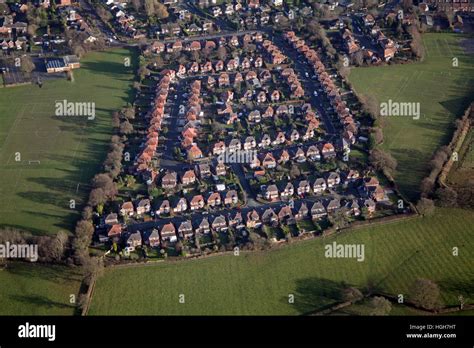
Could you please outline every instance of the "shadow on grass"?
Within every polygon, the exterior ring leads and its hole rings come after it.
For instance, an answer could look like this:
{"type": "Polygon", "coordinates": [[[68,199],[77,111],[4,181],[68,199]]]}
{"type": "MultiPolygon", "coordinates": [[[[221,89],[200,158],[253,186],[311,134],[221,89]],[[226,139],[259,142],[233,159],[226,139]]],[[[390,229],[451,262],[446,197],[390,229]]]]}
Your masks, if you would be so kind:
{"type": "Polygon", "coordinates": [[[306,314],[327,309],[338,302],[342,301],[342,290],[348,286],[348,285],[343,282],[335,282],[331,280],[319,278],[304,278],[296,281],[296,289],[294,295],[294,303],[288,303],[288,297],[285,297],[281,300],[293,307],[301,314],[306,314]]]}
{"type": "Polygon", "coordinates": [[[80,271],[78,268],[65,266],[54,266],[38,263],[16,262],[8,262],[7,271],[13,275],[30,279],[36,278],[57,283],[80,281],[81,277],[80,271]]]}
{"type": "Polygon", "coordinates": [[[18,302],[23,303],[27,306],[32,307],[30,306],[44,307],[49,309],[54,308],[75,308],[76,306],[66,303],[68,302],[63,303],[52,300],[44,296],[36,295],[14,295],[10,296],[10,300],[18,302]]]}

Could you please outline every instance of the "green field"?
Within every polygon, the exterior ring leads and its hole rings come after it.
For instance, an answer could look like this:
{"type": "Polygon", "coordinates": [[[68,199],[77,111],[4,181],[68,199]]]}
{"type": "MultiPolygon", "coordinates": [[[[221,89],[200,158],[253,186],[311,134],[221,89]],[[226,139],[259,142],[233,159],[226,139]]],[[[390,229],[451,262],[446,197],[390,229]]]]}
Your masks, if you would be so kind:
{"type": "Polygon", "coordinates": [[[419,191],[419,184],[429,171],[429,162],[436,148],[449,142],[453,129],[453,121],[462,115],[472,99],[474,92],[474,57],[464,51],[463,46],[468,46],[462,41],[474,39],[455,34],[425,34],[423,38],[426,49],[426,59],[421,63],[364,68],[356,68],[351,71],[350,79],[356,91],[360,94],[375,96],[379,102],[386,102],[390,99],[396,102],[419,102],[421,116],[419,120],[407,117],[396,116],[386,117],[387,124],[384,130],[385,140],[382,147],[391,152],[398,161],[397,177],[400,188],[410,199],[416,199],[419,191]],[[453,58],[458,58],[459,67],[453,67],[453,58]]]}
{"type": "Polygon", "coordinates": [[[77,270],[60,266],[47,266],[39,264],[27,264],[18,262],[9,264],[7,269],[0,271],[0,315],[73,315],[76,307],[70,303],[70,295],[77,296],[79,289],[81,277],[77,270]]]}
{"type": "Polygon", "coordinates": [[[437,282],[441,289],[445,304],[455,304],[458,295],[463,294],[469,303],[474,303],[474,240],[473,235],[474,217],[471,211],[450,209],[438,210],[436,216],[416,219],[353,231],[323,240],[319,239],[295,244],[274,251],[244,253],[239,256],[230,255],[171,263],[109,270],[98,280],[89,315],[128,315],[237,315],[265,315],[300,314],[322,308],[338,301],[343,282],[363,289],[369,287],[395,294],[406,294],[413,281],[419,277],[427,277],[437,282]],[[339,243],[361,243],[365,245],[365,262],[358,262],[354,259],[332,259],[324,257],[324,245],[335,240],[339,243]],[[295,304],[288,304],[288,294],[295,294],[295,304]],[[459,247],[459,256],[452,256],[452,247],[459,247]],[[179,294],[185,294],[185,304],[179,303],[179,294]]]}
{"type": "Polygon", "coordinates": [[[124,57],[129,57],[133,53],[124,49],[89,54],[81,61],[82,67],[74,72],[74,82],[70,82],[65,79],[46,80],[42,88],[35,85],[0,89],[0,174],[2,181],[0,188],[0,227],[8,226],[30,231],[37,234],[54,233],[61,229],[71,230],[80,210],[80,204],[86,196],[90,180],[97,171],[106,154],[112,129],[111,113],[119,109],[131,100],[131,82],[133,78],[133,67],[124,67],[124,57]],[[85,117],[55,117],[55,100],[65,100],[73,102],[95,102],[96,116],[94,120],[89,120],[85,117]],[[69,208],[71,198],[76,201],[76,210],[69,208]],[[16,153],[20,153],[20,158],[16,158],[16,153]]]}
{"type": "Polygon", "coordinates": [[[459,157],[457,162],[455,162],[450,171],[447,178],[448,185],[462,186],[474,183],[474,128],[471,128],[467,134],[459,151],[459,157]]]}

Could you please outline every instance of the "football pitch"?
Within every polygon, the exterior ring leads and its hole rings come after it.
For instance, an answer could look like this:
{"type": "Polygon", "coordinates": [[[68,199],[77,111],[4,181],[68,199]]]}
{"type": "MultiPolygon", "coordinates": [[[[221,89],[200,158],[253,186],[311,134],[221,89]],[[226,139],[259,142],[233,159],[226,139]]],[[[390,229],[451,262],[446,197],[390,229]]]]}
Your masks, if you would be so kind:
{"type": "Polygon", "coordinates": [[[474,40],[474,38],[463,35],[451,34],[423,34],[426,57],[421,63],[364,68],[356,68],[351,71],[350,80],[358,94],[375,96],[379,103],[391,101],[400,103],[411,102],[420,103],[420,119],[404,116],[385,116],[384,141],[383,148],[391,153],[398,161],[396,178],[401,189],[411,199],[417,199],[420,182],[430,172],[429,163],[436,149],[448,143],[454,129],[454,121],[462,115],[473,98],[474,92],[474,56],[465,51],[466,42],[474,40]]]}
{"type": "Polygon", "coordinates": [[[106,154],[112,129],[111,114],[131,100],[130,94],[134,67],[125,67],[124,58],[131,57],[132,52],[128,50],[110,50],[112,51],[90,53],[81,62],[81,68],[74,71],[74,82],[65,79],[47,80],[41,88],[35,85],[6,88],[0,89],[0,174],[2,181],[0,188],[0,226],[17,228],[39,234],[53,234],[60,230],[71,231],[80,212],[81,206],[89,190],[88,186],[91,178],[99,169],[100,165],[106,154]],[[95,119],[88,119],[83,116],[55,116],[56,102],[64,100],[68,102],[95,103],[95,119]]]}

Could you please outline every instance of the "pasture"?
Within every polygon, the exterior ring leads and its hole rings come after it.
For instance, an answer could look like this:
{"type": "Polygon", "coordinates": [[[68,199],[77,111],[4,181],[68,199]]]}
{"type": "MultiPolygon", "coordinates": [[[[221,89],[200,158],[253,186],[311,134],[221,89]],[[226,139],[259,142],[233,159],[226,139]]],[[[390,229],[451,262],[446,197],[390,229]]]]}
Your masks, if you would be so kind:
{"type": "Polygon", "coordinates": [[[462,293],[469,303],[474,303],[474,244],[473,231],[474,217],[470,211],[455,209],[438,209],[435,216],[415,219],[351,231],[333,237],[302,242],[271,251],[243,253],[238,256],[229,255],[171,263],[110,269],[97,282],[89,314],[94,315],[297,315],[321,309],[340,300],[340,290],[349,285],[364,289],[371,288],[394,294],[407,294],[414,280],[420,277],[426,277],[437,282],[441,289],[444,303],[448,305],[456,304],[458,296],[462,293]],[[333,242],[351,244],[363,244],[365,249],[365,261],[359,262],[355,259],[325,258],[325,245],[333,242]],[[453,247],[459,247],[459,256],[453,256],[453,247]],[[289,304],[289,295],[294,295],[294,304],[289,304]],[[184,303],[179,303],[180,295],[184,295],[184,303]]]}
{"type": "Polygon", "coordinates": [[[429,171],[429,163],[433,154],[438,147],[449,143],[454,127],[454,121],[463,114],[472,99],[474,92],[474,56],[464,50],[465,40],[474,40],[474,38],[456,34],[423,34],[426,57],[423,62],[411,64],[352,69],[349,78],[358,94],[375,96],[379,103],[391,101],[399,103],[414,102],[420,103],[420,119],[406,116],[386,116],[385,121],[383,149],[388,151],[398,160],[396,178],[401,189],[410,199],[417,199],[419,192],[419,184],[429,171]]]}
{"type": "Polygon", "coordinates": [[[16,262],[14,263],[9,263],[7,269],[0,270],[0,315],[73,315],[75,311],[75,305],[70,302],[72,294],[77,297],[81,280],[81,275],[77,269],[60,266],[56,266],[16,262]]]}

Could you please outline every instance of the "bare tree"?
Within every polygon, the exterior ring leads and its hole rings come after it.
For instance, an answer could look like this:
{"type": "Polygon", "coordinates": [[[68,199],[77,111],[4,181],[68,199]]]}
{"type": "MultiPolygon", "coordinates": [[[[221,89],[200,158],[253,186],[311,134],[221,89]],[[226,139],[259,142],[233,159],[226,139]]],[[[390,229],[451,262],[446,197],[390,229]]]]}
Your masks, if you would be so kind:
{"type": "Polygon", "coordinates": [[[388,300],[383,297],[379,296],[376,296],[371,299],[370,304],[370,315],[378,316],[382,316],[387,315],[391,312],[392,306],[389,300],[388,300]]]}
{"type": "Polygon", "coordinates": [[[417,279],[413,285],[410,293],[410,297],[413,302],[419,306],[430,310],[439,308],[442,304],[440,296],[440,291],[438,285],[434,281],[427,279],[417,279]]]}
{"type": "Polygon", "coordinates": [[[434,214],[435,208],[434,202],[430,199],[422,197],[418,202],[416,206],[417,209],[420,213],[421,214],[425,216],[430,216],[434,214]]]}

